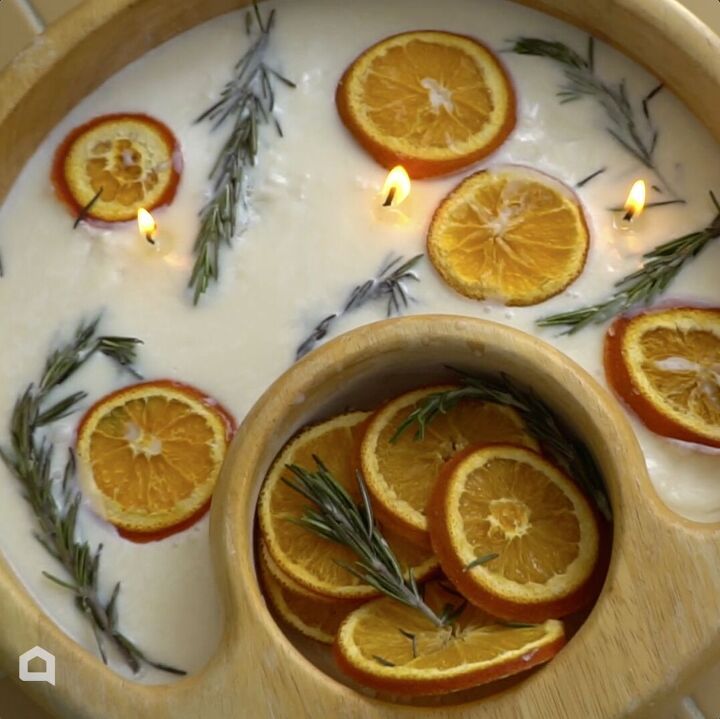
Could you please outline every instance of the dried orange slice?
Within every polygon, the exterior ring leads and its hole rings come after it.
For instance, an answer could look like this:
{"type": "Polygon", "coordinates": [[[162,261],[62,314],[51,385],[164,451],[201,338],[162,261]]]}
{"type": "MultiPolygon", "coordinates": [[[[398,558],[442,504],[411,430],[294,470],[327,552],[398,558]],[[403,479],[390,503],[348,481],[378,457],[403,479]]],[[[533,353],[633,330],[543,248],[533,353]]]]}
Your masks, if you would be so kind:
{"type": "Polygon", "coordinates": [[[411,427],[393,441],[399,425],[430,395],[457,387],[453,385],[438,385],[410,391],[392,400],[376,412],[368,423],[360,448],[362,472],[371,495],[375,512],[384,524],[421,546],[430,547],[426,512],[426,508],[441,468],[446,461],[472,444],[506,442],[537,448],[537,441],[527,433],[523,420],[515,410],[498,404],[466,399],[459,402],[447,412],[438,414],[427,426],[424,438],[420,441],[415,438],[415,430],[411,427]]]}
{"type": "Polygon", "coordinates": [[[72,131],[56,150],[53,168],[53,181],[59,195],[76,215],[103,222],[120,222],[135,219],[139,208],[151,209],[171,202],[177,189],[182,163],[178,142],[169,128],[159,120],[143,114],[112,114],[98,117],[72,131]]]}
{"type": "Polygon", "coordinates": [[[133,533],[154,533],[179,526],[202,510],[210,500],[234,427],[234,420],[218,403],[192,387],[169,381],[143,383],[122,389],[103,398],[89,409],[81,421],[77,434],[77,449],[81,480],[98,512],[115,526],[133,533]]]}
{"type": "Polygon", "coordinates": [[[494,616],[529,621],[540,621],[569,614],[593,600],[597,575],[594,571],[599,557],[599,529],[589,502],[571,479],[533,450],[512,445],[490,445],[466,450],[445,468],[434,490],[429,506],[429,522],[432,544],[440,560],[442,569],[465,597],[494,616]],[[479,559],[496,554],[496,558],[478,563],[479,559]]]}
{"type": "MultiPolygon", "coordinates": [[[[413,695],[431,695],[463,690],[522,672],[550,660],[565,644],[563,624],[555,619],[533,626],[511,626],[503,624],[472,605],[467,605],[451,626],[437,627],[416,609],[408,607],[390,598],[384,598],[367,603],[351,613],[339,628],[334,648],[337,661],[343,671],[363,684],[378,690],[413,695]]],[[[433,581],[425,587],[425,601],[437,614],[448,604],[459,605],[463,600],[433,581]]]]}
{"type": "Polygon", "coordinates": [[[342,76],[336,94],[336,102],[341,119],[355,137],[380,164],[389,168],[401,163],[412,177],[422,178],[453,172],[488,155],[504,141],[515,125],[515,98],[511,83],[501,63],[489,49],[471,37],[440,31],[417,31],[394,35],[372,46],[357,58],[342,76]]]}
{"type": "Polygon", "coordinates": [[[431,261],[444,280],[459,293],[474,299],[497,299],[508,305],[531,305],[539,303],[559,293],[576,279],[584,267],[589,246],[589,231],[582,209],[572,190],[553,178],[525,167],[512,166],[480,171],[465,179],[444,200],[435,212],[426,240],[431,261]]]}
{"type": "Polygon", "coordinates": [[[646,312],[630,318],[618,318],[608,331],[605,342],[605,366],[608,382],[650,430],[664,436],[720,448],[720,308],[677,307],[646,312]]]}
{"type": "MultiPolygon", "coordinates": [[[[362,424],[369,414],[365,412],[354,412],[338,416],[304,430],[287,444],[273,464],[261,492],[258,504],[258,513],[260,532],[271,556],[282,572],[310,591],[330,597],[349,599],[376,597],[378,592],[337,564],[338,560],[352,565],[358,559],[350,550],[322,537],[295,523],[305,512],[308,506],[306,499],[282,481],[283,477],[292,478],[286,467],[289,463],[312,469],[316,466],[312,455],[319,457],[335,478],[359,504],[360,498],[355,472],[356,446],[360,439],[362,424]]],[[[385,536],[403,566],[413,568],[415,577],[420,581],[437,569],[437,561],[428,550],[416,548],[410,543],[383,529],[385,536]]]]}
{"type": "Polygon", "coordinates": [[[359,602],[331,599],[310,592],[282,573],[269,555],[264,544],[260,550],[260,576],[265,589],[266,596],[278,615],[291,626],[306,636],[326,644],[332,644],[341,623],[350,612],[359,606],[359,602]]]}

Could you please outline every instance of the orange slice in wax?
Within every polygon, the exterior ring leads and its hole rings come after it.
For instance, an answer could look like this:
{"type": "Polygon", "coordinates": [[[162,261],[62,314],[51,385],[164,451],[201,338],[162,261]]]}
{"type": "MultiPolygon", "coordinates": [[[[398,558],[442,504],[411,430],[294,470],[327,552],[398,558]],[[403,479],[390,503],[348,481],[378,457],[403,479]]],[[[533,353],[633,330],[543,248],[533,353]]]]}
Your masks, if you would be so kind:
{"type": "Polygon", "coordinates": [[[179,181],[182,162],[178,142],[170,129],[157,119],[141,114],[113,114],[98,117],[75,129],[67,136],[56,151],[52,176],[57,192],[76,215],[103,222],[119,222],[135,219],[139,208],[149,209],[170,203],[174,197],[179,181]]]}
{"type": "MultiPolygon", "coordinates": [[[[334,647],[337,661],[343,671],[361,683],[378,690],[409,695],[426,695],[441,694],[466,689],[520,673],[550,660],[565,644],[563,624],[555,619],[528,626],[511,626],[500,622],[473,605],[466,605],[454,622],[447,626],[437,627],[419,611],[388,597],[366,603],[350,614],[340,627],[334,647]]],[[[439,583],[432,582],[425,587],[424,600],[437,615],[448,605],[459,607],[464,601],[454,590],[449,591],[439,583]]]]}
{"type": "Polygon", "coordinates": [[[523,420],[514,409],[494,403],[465,399],[435,417],[427,426],[422,440],[415,439],[415,427],[410,427],[398,437],[393,439],[399,426],[422,402],[435,393],[453,389],[454,385],[440,385],[413,390],[395,398],[377,411],[367,425],[360,449],[362,472],[372,498],[375,511],[383,523],[421,546],[430,546],[426,510],[434,486],[443,464],[468,446],[481,443],[511,442],[537,449],[537,441],[528,434],[523,420]]]}
{"type": "Polygon", "coordinates": [[[453,172],[485,157],[502,143],[515,125],[515,96],[506,72],[499,61],[491,51],[473,38],[448,32],[416,31],[392,36],[369,48],[353,62],[341,79],[335,96],[340,118],[364,148],[383,166],[390,168],[397,164],[403,164],[411,176],[421,178],[453,172]]]}
{"type": "Polygon", "coordinates": [[[186,526],[186,522],[197,515],[209,503],[235,424],[233,418],[216,402],[192,387],[168,380],[138,384],[118,391],[102,399],[89,409],[80,423],[77,439],[77,452],[83,482],[99,512],[110,522],[125,531],[138,534],[152,534],[186,526]]]}
{"type": "Polygon", "coordinates": [[[664,436],[720,448],[720,308],[677,307],[650,311],[635,316],[618,318],[609,329],[605,341],[605,368],[608,382],[650,430],[664,436]]]}
{"type": "Polygon", "coordinates": [[[460,592],[472,602],[494,616],[515,620],[540,621],[569,614],[591,602],[596,588],[595,568],[599,557],[599,527],[588,501],[574,482],[540,455],[524,447],[497,444],[468,449],[444,468],[433,492],[428,511],[432,543],[443,570],[460,592]]]}
{"type": "Polygon", "coordinates": [[[573,192],[557,180],[528,168],[513,166],[481,171],[465,179],[445,199],[435,212],[427,238],[429,257],[442,278],[459,293],[474,299],[496,299],[508,305],[530,305],[539,303],[559,293],[576,279],[584,267],[589,246],[589,232],[583,212],[573,192]]]}
{"type": "MultiPolygon", "coordinates": [[[[258,502],[258,515],[261,535],[273,560],[283,572],[308,590],[329,597],[349,599],[361,599],[377,596],[378,591],[363,582],[337,563],[342,562],[352,565],[358,558],[352,551],[320,536],[295,522],[308,510],[309,502],[284,482],[283,478],[293,478],[285,466],[295,464],[310,470],[316,467],[313,456],[319,457],[334,477],[359,504],[361,499],[356,477],[356,447],[362,433],[362,426],[369,413],[353,411],[305,429],[287,444],[278,457],[268,474],[258,502]]],[[[417,547],[384,528],[383,533],[403,567],[412,567],[416,580],[421,581],[437,569],[437,561],[429,550],[417,547]]]]}

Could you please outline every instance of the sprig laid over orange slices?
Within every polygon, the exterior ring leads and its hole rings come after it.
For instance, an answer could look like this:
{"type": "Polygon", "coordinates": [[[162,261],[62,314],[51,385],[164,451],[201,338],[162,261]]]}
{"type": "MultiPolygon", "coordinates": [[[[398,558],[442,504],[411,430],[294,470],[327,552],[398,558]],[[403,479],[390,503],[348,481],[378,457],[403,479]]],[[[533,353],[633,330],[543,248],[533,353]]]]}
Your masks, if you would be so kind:
{"type": "Polygon", "coordinates": [[[608,330],[605,341],[604,360],[608,382],[650,430],[666,437],[720,448],[720,308],[698,307],[674,307],[648,311],[634,316],[618,318],[608,330]]]}
{"type": "Polygon", "coordinates": [[[59,196],[71,209],[75,215],[102,222],[121,222],[135,219],[140,208],[150,209],[170,203],[174,197],[179,181],[182,161],[178,142],[171,130],[162,122],[148,115],[127,113],[100,116],[74,129],[64,140],[56,151],[52,174],[53,183],[59,196]]]}
{"type": "Polygon", "coordinates": [[[516,117],[514,90],[504,68],[492,52],[478,41],[468,36],[436,31],[413,31],[392,36],[372,46],[357,58],[345,72],[337,88],[336,101],[341,119],[358,141],[379,163],[388,168],[401,163],[413,178],[421,178],[450,173],[481,159],[497,148],[514,128],[516,117]]]}
{"type": "Polygon", "coordinates": [[[589,246],[589,230],[583,211],[575,194],[562,183],[538,171],[519,166],[508,166],[480,171],[463,180],[443,201],[435,212],[427,237],[428,254],[434,266],[446,283],[461,294],[474,299],[496,299],[506,304],[522,306],[538,304],[561,292],[579,276],[585,264],[589,246]]]}
{"type": "MultiPolygon", "coordinates": [[[[439,385],[406,392],[372,412],[350,412],[304,429],[284,446],[267,476],[258,501],[260,571],[269,603],[283,620],[305,635],[327,644],[334,635],[334,653],[338,666],[349,676],[375,690],[413,695],[430,695],[463,690],[525,671],[552,658],[567,641],[561,618],[588,606],[597,595],[603,575],[599,521],[584,494],[570,477],[539,453],[540,443],[560,431],[560,424],[537,408],[535,418],[524,421],[521,396],[488,379],[484,390],[499,399],[495,402],[462,396],[468,385],[439,385]],[[425,563],[409,572],[407,554],[411,548],[425,563]],[[446,578],[426,583],[438,563],[446,578]],[[406,520],[416,512],[423,521],[423,532],[406,520]],[[419,436],[405,431],[415,421],[421,429],[419,436]],[[404,529],[408,539],[401,540],[389,528],[404,529]],[[553,425],[543,433],[538,426],[541,421],[553,425]],[[384,482],[381,492],[371,482],[384,482]]],[[[555,438],[555,446],[573,447],[555,438]]]]}
{"type": "Polygon", "coordinates": [[[198,515],[209,502],[235,425],[233,417],[216,402],[194,388],[172,381],[144,382],[122,389],[103,398],[90,408],[82,419],[77,432],[77,452],[81,481],[98,513],[121,530],[132,535],[160,537],[185,526],[185,522],[198,515]]]}
{"type": "Polygon", "coordinates": [[[423,546],[430,546],[426,510],[435,482],[444,463],[469,446],[480,443],[509,442],[533,448],[538,448],[537,441],[529,435],[522,419],[514,409],[502,405],[474,400],[463,400],[434,420],[422,442],[416,442],[411,431],[395,437],[400,424],[425,398],[454,386],[438,385],[408,392],[394,399],[378,410],[368,422],[360,447],[360,462],[364,478],[373,499],[375,510],[387,526],[423,546]]]}
{"type": "MultiPolygon", "coordinates": [[[[309,467],[314,465],[313,455],[321,458],[336,479],[355,501],[361,500],[355,473],[355,449],[363,429],[363,423],[370,414],[363,412],[352,412],[331,419],[306,429],[289,442],[281,452],[267,476],[258,503],[258,516],[261,535],[273,560],[284,573],[306,589],[321,595],[342,599],[357,599],[377,596],[379,592],[339,565],[338,561],[352,564],[355,558],[352,552],[308,531],[296,523],[307,507],[307,501],[282,480],[291,477],[286,468],[289,463],[309,467]]],[[[413,567],[416,579],[423,580],[437,569],[437,562],[428,549],[419,548],[401,537],[386,532],[388,539],[404,567],[413,567]]]]}

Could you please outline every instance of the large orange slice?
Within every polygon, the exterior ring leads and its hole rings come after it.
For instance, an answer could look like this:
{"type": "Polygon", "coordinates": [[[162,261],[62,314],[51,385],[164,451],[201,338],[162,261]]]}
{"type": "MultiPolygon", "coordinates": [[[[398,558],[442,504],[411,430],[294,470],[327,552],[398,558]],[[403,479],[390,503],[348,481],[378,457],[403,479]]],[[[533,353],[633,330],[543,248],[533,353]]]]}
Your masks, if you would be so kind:
{"type": "Polygon", "coordinates": [[[430,546],[426,509],[442,465],[471,444],[506,442],[537,448],[537,441],[527,433],[523,420],[514,409],[497,404],[473,400],[462,400],[447,412],[438,414],[428,425],[423,440],[417,440],[411,429],[395,437],[398,428],[408,415],[432,394],[455,388],[455,385],[438,385],[410,391],[392,400],[374,414],[368,423],[360,448],[360,458],[363,475],[373,500],[374,511],[384,524],[421,546],[430,546]]]}
{"type": "Polygon", "coordinates": [[[273,561],[263,544],[260,549],[260,574],[266,595],[277,614],[288,624],[306,636],[326,644],[332,644],[341,623],[350,612],[359,606],[358,602],[344,600],[330,599],[310,592],[282,572],[273,561]]]}
{"type": "Polygon", "coordinates": [[[478,606],[495,616],[526,621],[539,621],[572,613],[592,601],[597,580],[595,569],[599,555],[599,530],[594,514],[585,496],[565,474],[534,451],[513,445],[490,445],[469,449],[445,467],[435,488],[429,507],[429,523],[432,542],[443,570],[463,595],[478,606]]]}
{"type": "Polygon", "coordinates": [[[75,129],[66,137],[56,151],[52,176],[56,191],[76,215],[104,222],[120,222],[135,219],[139,208],[149,209],[170,203],[174,196],[179,182],[182,160],[178,142],[170,129],[157,119],[143,114],[113,114],[98,117],[75,129]]]}
{"type": "Polygon", "coordinates": [[[675,307],[645,312],[631,318],[625,317],[617,319],[608,331],[605,342],[605,366],[608,382],[650,430],[667,437],[720,448],[720,308],[675,307]]]}
{"type": "MultiPolygon", "coordinates": [[[[310,591],[330,597],[349,599],[359,599],[377,596],[378,592],[373,587],[366,585],[340,565],[338,561],[352,564],[358,559],[351,550],[319,536],[296,522],[308,509],[308,501],[284,482],[283,478],[293,478],[286,468],[289,463],[309,469],[315,469],[314,455],[319,457],[334,477],[359,504],[361,499],[356,477],[356,447],[362,432],[362,424],[369,414],[364,412],[353,412],[338,416],[304,430],[288,443],[276,459],[268,474],[260,494],[257,510],[261,535],[267,546],[269,554],[282,572],[310,591]]],[[[383,529],[384,535],[404,567],[413,567],[415,577],[420,581],[437,569],[437,561],[428,549],[421,549],[383,529]]]]}
{"type": "Polygon", "coordinates": [[[210,499],[234,428],[234,420],[218,403],[192,387],[169,381],[143,383],[122,389],[102,399],[90,408],[82,419],[77,432],[77,450],[81,480],[98,512],[111,523],[124,530],[134,533],[153,533],[180,526],[203,509],[210,499]]]}
{"type": "Polygon", "coordinates": [[[435,212],[427,238],[429,257],[442,278],[459,293],[474,299],[496,299],[508,305],[531,305],[539,303],[559,293],[576,279],[584,267],[589,246],[589,231],[582,209],[572,190],[553,178],[525,167],[510,166],[480,171],[463,180],[445,199],[435,212]]]}
{"type": "MultiPolygon", "coordinates": [[[[466,689],[519,673],[550,660],[565,644],[563,625],[560,621],[550,620],[536,626],[510,626],[499,622],[472,605],[467,605],[452,624],[437,628],[420,612],[388,597],[367,603],[351,613],[340,627],[335,644],[335,656],[342,670],[361,683],[378,690],[413,695],[439,694],[466,689]]],[[[461,605],[463,600],[437,583],[426,585],[425,600],[437,614],[448,604],[461,605]]]]}
{"type": "Polygon", "coordinates": [[[364,148],[383,166],[390,168],[397,164],[403,164],[411,176],[419,178],[449,173],[485,157],[502,143],[515,125],[515,97],[510,81],[500,62],[490,50],[471,37],[439,31],[415,31],[392,36],[372,46],[357,58],[347,70],[337,86],[336,101],[341,119],[364,148]]]}

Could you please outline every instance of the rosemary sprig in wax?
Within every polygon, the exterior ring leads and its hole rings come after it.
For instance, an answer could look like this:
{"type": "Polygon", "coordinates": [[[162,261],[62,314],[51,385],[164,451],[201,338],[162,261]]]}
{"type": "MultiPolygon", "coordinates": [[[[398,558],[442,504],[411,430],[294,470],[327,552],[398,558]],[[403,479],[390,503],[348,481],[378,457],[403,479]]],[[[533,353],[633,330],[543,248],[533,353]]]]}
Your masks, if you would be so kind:
{"type": "Polygon", "coordinates": [[[611,508],[600,472],[588,448],[560,425],[551,410],[531,389],[520,386],[505,374],[498,377],[482,377],[455,370],[459,373],[460,387],[433,393],[424,398],[417,408],[401,423],[390,441],[395,442],[411,425],[416,425],[415,438],[421,441],[424,437],[427,425],[439,414],[444,414],[463,399],[474,399],[496,403],[513,408],[521,415],[527,426],[528,431],[538,440],[544,451],[576,481],[595,502],[598,508],[607,519],[611,519],[611,508]]]}
{"type": "Polygon", "coordinates": [[[0,456],[10,471],[20,483],[37,522],[36,539],[67,573],[64,578],[43,570],[43,575],[56,584],[72,592],[76,606],[90,622],[102,660],[107,663],[104,642],[112,644],[135,673],[145,664],[175,674],[185,674],[181,670],[150,660],[119,630],[117,601],[121,584],[117,582],[108,600],[100,599],[99,576],[102,545],[93,550],[87,542],[77,538],[77,521],[82,497],[74,487],[75,465],[74,455],[70,452],[60,478],[55,478],[53,470],[54,447],[42,435],[43,428],[73,412],[86,397],[86,392],[75,392],[51,403],[49,395],[71,377],[96,353],[101,353],[138,377],[133,365],[139,340],[134,338],[97,336],[98,319],[79,326],[72,340],[51,352],[38,383],[29,385],[16,401],[10,423],[10,449],[0,449],[0,456]]]}
{"type": "Polygon", "coordinates": [[[668,190],[673,191],[655,163],[654,154],[660,132],[653,125],[648,103],[662,90],[662,85],[656,86],[641,102],[647,131],[641,130],[635,116],[635,112],[628,96],[625,81],[612,85],[603,81],[596,73],[594,59],[594,39],[589,36],[587,57],[584,57],[563,43],[528,37],[521,37],[516,40],[510,50],[515,53],[549,58],[563,65],[566,84],[562,86],[558,94],[563,104],[579,100],[584,97],[594,98],[605,111],[608,121],[607,131],[622,147],[644,165],[655,173],[668,190]]]}
{"type": "Polygon", "coordinates": [[[247,169],[255,165],[258,152],[258,137],[259,127],[272,121],[279,135],[282,136],[282,128],[274,115],[275,97],[274,85],[277,80],[294,89],[295,84],[267,65],[264,60],[275,16],[274,9],[264,21],[255,2],[252,13],[248,11],[246,27],[251,33],[254,16],[260,35],[235,66],[233,78],[225,85],[218,100],[197,118],[196,123],[210,121],[215,131],[229,119],[233,121],[232,129],[218,156],[210,175],[213,186],[211,198],[200,212],[201,224],[194,245],[195,262],[188,285],[193,290],[193,303],[197,304],[202,294],[206,292],[211,282],[219,280],[219,255],[222,244],[230,245],[238,230],[238,205],[244,198],[247,169]]]}
{"type": "Polygon", "coordinates": [[[410,298],[404,284],[408,280],[419,281],[419,278],[413,269],[422,258],[423,254],[419,254],[406,261],[401,256],[391,257],[384,262],[376,277],[370,279],[354,288],[350,293],[346,302],[341,310],[325,317],[316,326],[309,335],[299,346],[296,352],[296,359],[299,359],[313,349],[317,343],[327,335],[335,321],[349,312],[362,306],[371,301],[387,299],[386,316],[390,317],[394,314],[400,314],[404,308],[408,306],[410,298]]]}
{"type": "Polygon", "coordinates": [[[282,480],[313,504],[296,523],[315,533],[352,550],[359,559],[352,565],[342,562],[337,563],[365,583],[373,587],[385,595],[419,611],[435,626],[440,627],[453,623],[459,613],[459,608],[449,604],[439,616],[427,605],[410,568],[405,576],[393,551],[376,524],[368,491],[360,472],[356,474],[363,505],[357,506],[345,489],[337,482],[318,457],[314,457],[317,466],[314,472],[295,465],[287,465],[295,478],[282,480]]]}
{"type": "Polygon", "coordinates": [[[596,304],[542,318],[536,323],[540,326],[565,327],[564,334],[572,334],[591,324],[599,324],[618,314],[637,306],[647,306],[663,293],[683,267],[687,261],[697,256],[711,241],[720,237],[720,204],[713,192],[709,192],[717,214],[710,224],[703,229],[666,242],[643,255],[644,263],[638,270],[620,279],[614,286],[616,290],[608,299],[596,304]]]}

